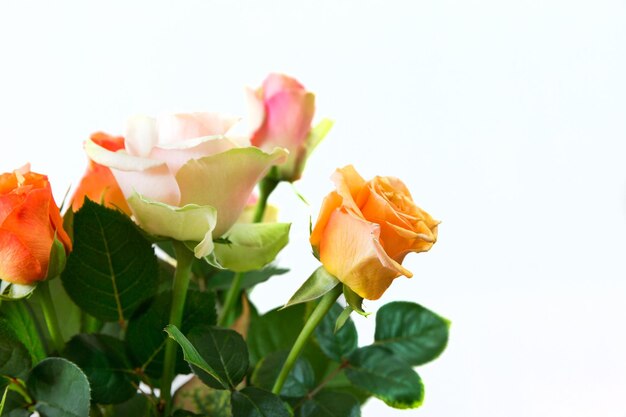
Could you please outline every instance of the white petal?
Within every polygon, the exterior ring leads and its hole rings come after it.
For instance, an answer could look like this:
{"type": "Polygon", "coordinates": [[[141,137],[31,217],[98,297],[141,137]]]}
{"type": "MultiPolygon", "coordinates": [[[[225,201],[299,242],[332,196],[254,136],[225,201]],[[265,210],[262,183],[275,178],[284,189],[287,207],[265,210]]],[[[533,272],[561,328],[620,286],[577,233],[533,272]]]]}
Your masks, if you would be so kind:
{"type": "Polygon", "coordinates": [[[155,119],[151,117],[142,115],[132,117],[128,122],[125,140],[125,147],[129,154],[142,157],[147,157],[150,153],[151,149],[158,143],[157,125],[155,119]]]}

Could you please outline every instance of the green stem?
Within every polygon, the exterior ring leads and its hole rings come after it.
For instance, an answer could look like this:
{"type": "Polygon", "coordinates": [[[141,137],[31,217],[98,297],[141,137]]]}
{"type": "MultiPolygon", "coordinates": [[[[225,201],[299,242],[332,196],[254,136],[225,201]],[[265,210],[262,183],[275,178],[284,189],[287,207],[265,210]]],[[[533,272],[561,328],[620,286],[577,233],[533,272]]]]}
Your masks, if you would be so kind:
{"type": "Polygon", "coordinates": [[[99,332],[102,328],[104,323],[100,320],[82,311],[81,318],[81,325],[83,333],[95,333],[99,332]]]}
{"type": "Polygon", "coordinates": [[[279,181],[269,177],[270,176],[266,176],[259,184],[259,200],[258,200],[253,220],[254,223],[258,223],[262,221],[264,216],[267,204],[267,201],[271,193],[272,193],[279,183],[279,181]]]}
{"type": "Polygon", "coordinates": [[[29,404],[33,404],[34,402],[28,392],[23,382],[19,380],[14,378],[10,378],[8,387],[7,388],[21,395],[24,400],[29,404]]]}
{"type": "Polygon", "coordinates": [[[219,326],[225,327],[229,320],[232,311],[236,303],[237,297],[240,291],[241,283],[243,277],[243,273],[238,272],[234,274],[233,280],[225,298],[224,304],[219,321],[219,326]]]}
{"type": "Polygon", "coordinates": [[[293,346],[284,364],[272,389],[272,393],[279,395],[284,384],[299,355],[303,349],[308,339],[321,321],[332,307],[339,296],[342,292],[342,285],[337,285],[335,288],[323,296],[315,309],[309,317],[293,346]]]}
{"type": "MultiPolygon", "coordinates": [[[[169,323],[179,328],[181,327],[184,308],[191,275],[191,270],[194,257],[192,252],[181,242],[173,242],[176,253],[177,264],[174,277],[172,302],[170,312],[169,323]]],[[[165,403],[165,416],[169,416],[171,409],[171,385],[174,377],[176,358],[177,343],[172,338],[167,338],[165,348],[163,373],[161,387],[161,398],[165,403]]]]}
{"type": "MultiPolygon", "coordinates": [[[[241,283],[244,274],[238,271],[234,276],[230,287],[227,293],[218,323],[222,327],[226,326],[228,323],[240,291],[241,283]]],[[[268,175],[259,184],[259,195],[253,219],[253,223],[260,223],[263,219],[267,205],[267,201],[270,195],[280,182],[268,175]]]]}
{"type": "Polygon", "coordinates": [[[48,280],[44,280],[38,284],[41,302],[41,306],[46,324],[55,349],[57,353],[61,353],[64,347],[64,341],[51,295],[48,280]]]}

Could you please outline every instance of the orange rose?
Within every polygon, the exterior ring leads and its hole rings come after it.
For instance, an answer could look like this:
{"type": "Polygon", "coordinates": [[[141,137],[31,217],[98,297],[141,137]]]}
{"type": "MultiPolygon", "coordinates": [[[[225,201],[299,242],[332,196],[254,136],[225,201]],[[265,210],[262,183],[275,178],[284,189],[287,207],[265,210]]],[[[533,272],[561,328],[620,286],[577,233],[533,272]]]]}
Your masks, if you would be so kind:
{"type": "Polygon", "coordinates": [[[430,215],[415,205],[407,188],[399,179],[391,177],[377,177],[367,182],[350,165],[336,171],[332,178],[337,189],[325,198],[319,217],[310,237],[310,242],[325,268],[361,297],[372,300],[379,299],[394,279],[401,275],[409,277],[413,274],[400,264],[408,253],[428,251],[436,241],[438,221],[434,220],[430,215]]]}
{"type": "MultiPolygon", "coordinates": [[[[131,211],[121,190],[110,169],[89,159],[89,164],[87,169],[76,190],[72,199],[72,210],[77,211],[83,204],[85,197],[109,207],[113,208],[117,208],[130,215],[131,211]]],[[[124,138],[111,136],[105,133],[99,132],[91,135],[91,141],[110,151],[114,152],[124,148],[124,138]]]]}
{"type": "Polygon", "coordinates": [[[71,240],[63,228],[63,221],[53,198],[51,188],[46,176],[28,171],[28,166],[10,173],[0,174],[0,280],[22,285],[28,285],[46,278],[52,245],[56,234],[57,239],[63,244],[67,254],[71,249],[71,240]]]}

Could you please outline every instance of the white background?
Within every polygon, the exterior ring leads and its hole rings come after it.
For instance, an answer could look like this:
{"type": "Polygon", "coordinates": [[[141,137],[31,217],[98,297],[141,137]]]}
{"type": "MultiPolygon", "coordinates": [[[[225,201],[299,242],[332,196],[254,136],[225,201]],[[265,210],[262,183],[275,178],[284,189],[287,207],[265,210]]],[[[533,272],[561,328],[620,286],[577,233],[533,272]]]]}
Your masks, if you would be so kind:
{"type": "MultiPolygon", "coordinates": [[[[209,109],[245,115],[244,85],[257,86],[270,70],[292,74],[317,94],[317,115],[335,118],[337,125],[315,154],[297,187],[311,202],[311,209],[300,202],[287,186],[281,186],[271,201],[282,208],[282,219],[294,221],[292,244],[280,258],[292,272],[260,287],[252,295],[263,311],[283,303],[317,265],[307,242],[308,214],[315,216],[322,198],[332,187],[327,178],[335,168],[352,162],[366,178],[377,174],[401,177],[410,187],[418,204],[441,220],[440,239],[430,253],[409,256],[404,264],[416,273],[414,279],[399,278],[380,301],[366,304],[370,312],[393,300],[414,300],[453,320],[449,348],[437,361],[418,369],[426,384],[426,402],[420,410],[395,411],[372,399],[365,408],[364,416],[565,417],[626,417],[626,162],[626,4],[622,1],[383,1],[251,2],[204,1],[86,2],[0,2],[0,172],[9,171],[30,160],[35,171],[49,174],[58,200],[81,176],[86,163],[80,144],[96,129],[120,135],[129,114],[209,109]]],[[[374,318],[355,318],[365,344],[372,339],[374,318]]]]}

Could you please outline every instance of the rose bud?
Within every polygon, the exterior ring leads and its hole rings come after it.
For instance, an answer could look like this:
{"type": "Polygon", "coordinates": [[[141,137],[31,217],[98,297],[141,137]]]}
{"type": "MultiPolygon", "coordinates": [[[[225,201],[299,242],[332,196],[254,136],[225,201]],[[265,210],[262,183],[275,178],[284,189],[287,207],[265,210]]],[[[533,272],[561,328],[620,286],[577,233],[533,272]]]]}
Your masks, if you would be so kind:
{"type": "Polygon", "coordinates": [[[29,171],[27,166],[13,172],[0,175],[0,279],[14,284],[27,285],[43,280],[47,277],[50,256],[55,236],[63,245],[67,255],[71,250],[72,244],[70,238],[63,228],[63,222],[58,208],[54,201],[50,185],[46,176],[29,171]]]}
{"type": "Polygon", "coordinates": [[[289,150],[289,156],[286,163],[277,168],[278,174],[277,180],[283,180],[292,182],[300,178],[307,157],[311,150],[310,138],[311,124],[315,109],[315,96],[309,92],[296,80],[287,76],[278,74],[270,74],[263,83],[262,87],[256,90],[248,89],[248,100],[252,127],[251,144],[262,149],[270,150],[276,147],[281,147],[289,150]]]}
{"type": "Polygon", "coordinates": [[[350,165],[336,171],[332,177],[336,189],[325,198],[316,224],[309,239],[325,269],[363,298],[373,300],[380,298],[396,277],[403,275],[410,278],[413,274],[400,264],[408,253],[428,251],[436,241],[438,221],[434,220],[430,215],[415,205],[407,188],[399,179],[391,177],[377,177],[366,182],[350,165]]]}
{"type": "MultiPolygon", "coordinates": [[[[89,159],[89,164],[72,198],[72,211],[78,211],[82,205],[86,196],[91,200],[109,207],[118,209],[129,215],[131,214],[130,209],[122,192],[110,169],[89,159]]],[[[124,138],[111,136],[105,133],[99,132],[93,134],[90,139],[92,142],[110,151],[114,152],[124,148],[124,138]]]]}

